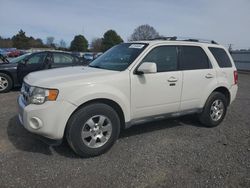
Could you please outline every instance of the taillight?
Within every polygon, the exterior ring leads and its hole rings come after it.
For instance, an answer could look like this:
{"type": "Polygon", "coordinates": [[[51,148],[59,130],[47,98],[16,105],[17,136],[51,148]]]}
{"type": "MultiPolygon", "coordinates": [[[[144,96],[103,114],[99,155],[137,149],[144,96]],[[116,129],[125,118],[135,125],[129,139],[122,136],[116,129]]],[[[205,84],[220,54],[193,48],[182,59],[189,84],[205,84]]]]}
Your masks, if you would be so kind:
{"type": "Polygon", "coordinates": [[[238,72],[236,71],[234,71],[234,84],[236,85],[238,82],[238,72]]]}

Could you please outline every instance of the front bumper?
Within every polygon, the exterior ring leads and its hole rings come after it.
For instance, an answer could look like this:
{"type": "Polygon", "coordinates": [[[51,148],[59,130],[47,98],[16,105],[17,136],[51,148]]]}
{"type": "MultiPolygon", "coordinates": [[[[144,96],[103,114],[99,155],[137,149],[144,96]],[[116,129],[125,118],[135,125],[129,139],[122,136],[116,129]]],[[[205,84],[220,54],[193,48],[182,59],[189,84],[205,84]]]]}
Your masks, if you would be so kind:
{"type": "Polygon", "coordinates": [[[42,136],[52,140],[60,140],[64,137],[64,132],[67,122],[71,115],[77,107],[74,105],[66,101],[48,101],[41,105],[38,105],[30,104],[26,106],[24,102],[23,97],[21,94],[18,98],[19,119],[21,123],[28,131],[42,136]]]}

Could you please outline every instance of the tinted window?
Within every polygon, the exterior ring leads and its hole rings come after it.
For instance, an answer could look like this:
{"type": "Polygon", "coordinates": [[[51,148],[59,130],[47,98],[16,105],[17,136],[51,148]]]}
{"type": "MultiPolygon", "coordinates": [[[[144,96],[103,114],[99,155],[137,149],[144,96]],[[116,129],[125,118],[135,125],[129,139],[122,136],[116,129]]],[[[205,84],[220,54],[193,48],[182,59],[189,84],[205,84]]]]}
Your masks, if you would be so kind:
{"type": "Polygon", "coordinates": [[[40,54],[36,54],[32,56],[28,59],[27,64],[32,64],[43,63],[47,54],[45,53],[38,53],[40,54]]]}
{"type": "Polygon", "coordinates": [[[183,70],[187,70],[202,69],[206,69],[210,68],[210,63],[208,58],[206,54],[202,48],[193,46],[182,46],[180,49],[180,69],[183,70]]]}
{"type": "Polygon", "coordinates": [[[53,53],[53,55],[54,63],[58,63],[62,64],[67,63],[65,64],[72,63],[74,62],[74,57],[69,54],[57,53],[53,53]]]}
{"type": "Polygon", "coordinates": [[[74,59],[75,64],[76,63],[80,63],[81,61],[79,57],[75,56],[73,57],[74,59]]]}
{"type": "Polygon", "coordinates": [[[147,44],[141,43],[124,43],[117,45],[110,49],[98,58],[93,61],[89,66],[98,68],[111,70],[122,71],[126,69],[139,55],[147,46],[147,44]]]}
{"type": "Polygon", "coordinates": [[[177,70],[177,48],[174,46],[160,46],[162,47],[157,47],[150,51],[143,60],[142,62],[152,62],[156,63],[157,67],[157,72],[159,72],[172,71],[177,70]]]}
{"type": "Polygon", "coordinates": [[[29,53],[22,55],[18,57],[14,58],[9,61],[12,63],[18,63],[22,61],[31,54],[29,53]]]}
{"type": "Polygon", "coordinates": [[[231,61],[230,60],[227,54],[224,49],[220,48],[217,48],[209,47],[209,49],[215,58],[218,63],[219,67],[223,68],[224,67],[232,67],[231,61]]]}

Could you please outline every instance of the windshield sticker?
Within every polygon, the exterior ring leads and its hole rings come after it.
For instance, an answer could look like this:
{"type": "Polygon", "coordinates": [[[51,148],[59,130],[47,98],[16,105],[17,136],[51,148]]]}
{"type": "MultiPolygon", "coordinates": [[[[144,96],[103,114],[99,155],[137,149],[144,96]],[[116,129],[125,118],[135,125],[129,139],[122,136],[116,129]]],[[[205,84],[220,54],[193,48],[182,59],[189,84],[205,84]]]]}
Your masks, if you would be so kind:
{"type": "Polygon", "coordinates": [[[131,48],[142,49],[144,46],[144,44],[133,44],[128,47],[131,48]]]}

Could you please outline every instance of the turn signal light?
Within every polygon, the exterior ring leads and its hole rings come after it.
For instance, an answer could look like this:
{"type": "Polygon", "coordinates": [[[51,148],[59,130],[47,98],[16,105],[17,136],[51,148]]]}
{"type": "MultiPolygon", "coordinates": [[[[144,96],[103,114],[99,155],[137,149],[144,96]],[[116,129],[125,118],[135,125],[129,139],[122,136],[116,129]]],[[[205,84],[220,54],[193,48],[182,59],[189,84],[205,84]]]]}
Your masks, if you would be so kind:
{"type": "Polygon", "coordinates": [[[59,90],[54,89],[50,89],[49,88],[48,93],[47,99],[50,101],[55,101],[57,98],[59,92],[57,91],[59,90]]]}

